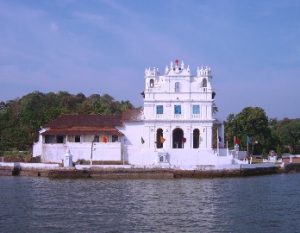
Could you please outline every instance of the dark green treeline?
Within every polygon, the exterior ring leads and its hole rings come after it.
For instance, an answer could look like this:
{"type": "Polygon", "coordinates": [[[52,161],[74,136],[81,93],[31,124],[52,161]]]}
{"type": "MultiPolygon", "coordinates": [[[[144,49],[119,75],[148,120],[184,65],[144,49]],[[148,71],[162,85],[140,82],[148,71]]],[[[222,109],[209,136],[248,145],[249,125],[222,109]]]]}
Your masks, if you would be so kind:
{"type": "Polygon", "coordinates": [[[34,92],[26,95],[21,98],[4,102],[0,102],[0,151],[15,150],[31,150],[32,144],[37,138],[40,127],[62,114],[100,114],[104,115],[119,114],[128,109],[133,108],[133,105],[128,101],[116,101],[114,98],[107,94],[102,95],[94,94],[88,97],[81,93],[74,95],[64,91],[56,93],[51,92],[49,93],[34,92]]]}
{"type": "Polygon", "coordinates": [[[233,148],[233,139],[235,135],[240,143],[240,149],[244,150],[248,150],[250,154],[262,154],[266,155],[271,150],[276,151],[279,155],[283,153],[300,153],[300,119],[290,119],[286,118],[282,120],[273,119],[269,119],[263,109],[258,107],[246,107],[239,113],[235,115],[234,114],[230,114],[225,122],[225,137],[228,142],[229,147],[233,148]]]}

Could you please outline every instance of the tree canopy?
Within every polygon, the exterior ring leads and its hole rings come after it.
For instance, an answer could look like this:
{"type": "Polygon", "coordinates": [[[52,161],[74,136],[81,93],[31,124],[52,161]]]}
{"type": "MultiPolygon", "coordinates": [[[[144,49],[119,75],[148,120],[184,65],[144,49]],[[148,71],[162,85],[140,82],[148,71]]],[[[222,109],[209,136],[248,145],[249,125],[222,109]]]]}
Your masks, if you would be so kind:
{"type": "Polygon", "coordinates": [[[280,142],[280,150],[287,152],[294,153],[299,153],[300,151],[300,120],[296,120],[284,119],[283,121],[277,122],[277,120],[273,127],[274,132],[278,138],[280,142]]]}
{"type": "Polygon", "coordinates": [[[300,120],[295,119],[295,120],[286,119],[279,121],[276,119],[269,119],[263,109],[259,107],[245,107],[238,115],[230,114],[225,122],[225,137],[230,147],[232,148],[234,143],[232,138],[237,137],[240,143],[240,147],[243,151],[247,149],[247,142],[248,144],[248,152],[256,154],[266,154],[270,150],[274,150],[278,153],[287,152],[293,153],[300,152],[300,120]],[[248,143],[247,140],[247,135],[248,137],[248,143]]]}
{"type": "Polygon", "coordinates": [[[30,149],[38,134],[38,131],[41,126],[62,114],[95,114],[112,115],[119,114],[129,109],[133,108],[133,106],[128,100],[124,101],[117,101],[111,96],[107,94],[102,95],[94,94],[88,97],[81,93],[76,94],[74,95],[64,91],[61,91],[57,93],[44,93],[36,91],[28,94],[21,98],[4,102],[0,102],[0,151],[16,149],[19,150],[26,150],[30,149]]]}

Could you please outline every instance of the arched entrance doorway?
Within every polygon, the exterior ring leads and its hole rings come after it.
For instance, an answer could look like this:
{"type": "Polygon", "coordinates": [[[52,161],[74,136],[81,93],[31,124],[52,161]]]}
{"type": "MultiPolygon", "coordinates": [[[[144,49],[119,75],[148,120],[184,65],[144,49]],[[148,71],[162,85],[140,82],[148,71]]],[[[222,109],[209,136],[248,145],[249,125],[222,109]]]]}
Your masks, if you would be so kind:
{"type": "Polygon", "coordinates": [[[199,148],[199,139],[200,133],[199,129],[194,129],[193,132],[193,148],[199,148]]]}
{"type": "Polygon", "coordinates": [[[157,128],[156,139],[156,144],[157,148],[163,148],[163,144],[165,139],[163,137],[163,131],[160,127],[158,130],[157,128]]]}
{"type": "Polygon", "coordinates": [[[179,128],[177,128],[173,130],[173,148],[183,148],[185,141],[183,130],[179,128]]]}

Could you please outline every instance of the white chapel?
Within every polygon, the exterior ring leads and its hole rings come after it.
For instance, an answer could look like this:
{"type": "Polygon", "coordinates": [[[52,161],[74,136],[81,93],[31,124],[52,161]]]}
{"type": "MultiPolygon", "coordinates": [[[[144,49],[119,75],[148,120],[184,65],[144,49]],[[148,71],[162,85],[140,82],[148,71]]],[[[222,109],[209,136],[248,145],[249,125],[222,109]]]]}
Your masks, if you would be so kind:
{"type": "Polygon", "coordinates": [[[227,155],[227,151],[224,147],[224,130],[223,125],[217,122],[213,117],[213,109],[215,93],[212,88],[212,76],[210,67],[198,67],[196,71],[196,75],[193,75],[189,67],[177,60],[166,67],[162,75],[157,68],[147,68],[145,71],[145,88],[142,94],[144,98],[144,105],[139,117],[124,122],[124,128],[120,130],[124,133],[125,137],[124,145],[127,149],[128,161],[133,164],[153,164],[153,162],[160,164],[166,163],[176,166],[216,165],[221,164],[231,164],[231,157],[227,155]],[[217,145],[213,149],[213,129],[216,130],[215,134],[217,145]]]}
{"type": "Polygon", "coordinates": [[[62,159],[67,149],[73,156],[73,162],[79,159],[96,160],[122,161],[134,166],[151,167],[162,167],[179,168],[194,167],[206,165],[229,165],[233,163],[233,158],[224,147],[224,127],[213,116],[213,110],[215,93],[212,86],[212,70],[208,67],[197,67],[195,74],[182,62],[176,60],[165,67],[164,73],[160,73],[157,68],[146,68],[145,73],[145,84],[143,93],[143,109],[128,110],[119,119],[106,117],[100,115],[86,116],[75,115],[69,116],[62,116],[46,125],[40,132],[40,139],[33,147],[34,156],[40,155],[44,162],[54,162],[62,159]]]}

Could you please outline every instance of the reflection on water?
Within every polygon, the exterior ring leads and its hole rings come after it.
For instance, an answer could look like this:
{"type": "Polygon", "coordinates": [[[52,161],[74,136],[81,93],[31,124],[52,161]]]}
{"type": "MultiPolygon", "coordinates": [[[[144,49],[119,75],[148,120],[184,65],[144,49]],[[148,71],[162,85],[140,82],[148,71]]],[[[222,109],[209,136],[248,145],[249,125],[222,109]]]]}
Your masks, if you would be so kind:
{"type": "Polygon", "coordinates": [[[14,177],[0,177],[0,232],[154,232],[299,232],[300,226],[300,191],[299,182],[300,174],[242,178],[210,179],[149,180],[50,180],[46,178],[14,177]]]}

